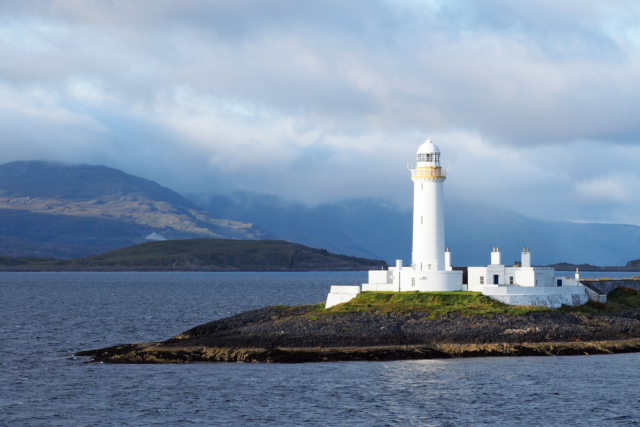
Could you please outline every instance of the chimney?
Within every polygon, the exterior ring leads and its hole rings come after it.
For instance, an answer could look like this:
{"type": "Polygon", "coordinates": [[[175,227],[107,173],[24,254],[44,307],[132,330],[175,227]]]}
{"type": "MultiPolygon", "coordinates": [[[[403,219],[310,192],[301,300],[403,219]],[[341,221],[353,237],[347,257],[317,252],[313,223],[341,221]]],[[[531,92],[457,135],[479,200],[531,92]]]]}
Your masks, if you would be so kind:
{"type": "Polygon", "coordinates": [[[451,260],[451,253],[449,252],[449,248],[446,248],[445,257],[445,271],[452,271],[451,260]]]}
{"type": "Polygon", "coordinates": [[[491,254],[491,265],[501,265],[501,253],[499,252],[499,248],[495,247],[493,252],[491,254]]]}
{"type": "Polygon", "coordinates": [[[521,265],[523,268],[527,268],[531,267],[531,258],[530,253],[528,248],[523,248],[523,251],[521,255],[521,265]]]}

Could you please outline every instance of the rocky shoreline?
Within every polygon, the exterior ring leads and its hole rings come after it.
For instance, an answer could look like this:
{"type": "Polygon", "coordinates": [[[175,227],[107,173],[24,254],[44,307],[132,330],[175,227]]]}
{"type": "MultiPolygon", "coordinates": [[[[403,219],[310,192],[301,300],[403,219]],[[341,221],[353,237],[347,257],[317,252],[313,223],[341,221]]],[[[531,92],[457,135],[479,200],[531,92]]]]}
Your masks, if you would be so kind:
{"type": "Polygon", "coordinates": [[[391,312],[322,313],[317,306],[271,307],[250,311],[201,325],[163,342],[128,344],[75,353],[79,356],[91,357],[93,362],[116,363],[258,362],[291,363],[354,360],[392,360],[464,357],[602,354],[640,352],[640,311],[634,310],[619,312],[614,315],[557,311],[537,312],[524,315],[501,314],[486,316],[465,316],[454,313],[434,317],[424,312],[399,313],[391,312]]]}

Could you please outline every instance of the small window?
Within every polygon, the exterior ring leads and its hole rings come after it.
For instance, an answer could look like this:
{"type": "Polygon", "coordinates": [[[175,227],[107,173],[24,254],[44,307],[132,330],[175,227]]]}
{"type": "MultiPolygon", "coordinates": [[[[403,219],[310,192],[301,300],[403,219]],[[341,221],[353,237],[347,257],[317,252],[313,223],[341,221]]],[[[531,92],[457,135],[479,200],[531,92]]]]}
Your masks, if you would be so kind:
{"type": "Polygon", "coordinates": [[[423,188],[424,184],[421,184],[421,190],[423,190],[423,188]]]}
{"type": "Polygon", "coordinates": [[[420,271],[422,271],[422,261],[420,264],[420,271]]]}
{"type": "Polygon", "coordinates": [[[514,283],[513,276],[510,276],[509,281],[509,282],[512,286],[514,283]]]}
{"type": "Polygon", "coordinates": [[[414,278],[412,278],[412,286],[415,286],[415,283],[416,279],[414,278]]]}
{"type": "Polygon", "coordinates": [[[421,226],[423,223],[423,216],[421,216],[421,226]]]}
{"type": "Polygon", "coordinates": [[[484,284],[484,277],[482,276],[480,276],[480,284],[484,284]]]}

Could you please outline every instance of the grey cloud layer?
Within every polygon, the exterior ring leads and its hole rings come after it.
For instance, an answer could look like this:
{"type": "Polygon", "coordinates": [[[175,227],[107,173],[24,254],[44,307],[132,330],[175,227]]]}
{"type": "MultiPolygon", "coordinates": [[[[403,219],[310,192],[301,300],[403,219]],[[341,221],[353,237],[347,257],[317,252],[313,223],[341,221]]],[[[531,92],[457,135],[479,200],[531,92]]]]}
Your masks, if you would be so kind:
{"type": "Polygon", "coordinates": [[[458,198],[474,198],[539,216],[591,220],[639,222],[636,200],[640,95],[640,9],[635,2],[589,1],[562,2],[462,1],[221,1],[66,1],[0,1],[0,126],[3,161],[36,157],[107,164],[152,178],[181,191],[245,189],[275,193],[310,202],[357,196],[378,196],[402,202],[409,196],[403,166],[426,134],[437,135],[449,158],[456,161],[459,180],[451,178],[449,193],[458,198]],[[595,152],[603,164],[595,175],[584,164],[591,161],[595,152]],[[538,162],[548,160],[553,155],[552,166],[561,170],[542,172],[538,162]],[[500,194],[515,193],[508,203],[500,194]],[[569,199],[572,206],[553,209],[569,199]],[[305,176],[306,188],[299,186],[301,174],[305,176]],[[616,214],[605,208],[615,202],[616,214]],[[525,186],[528,196],[516,194],[525,186]]]}

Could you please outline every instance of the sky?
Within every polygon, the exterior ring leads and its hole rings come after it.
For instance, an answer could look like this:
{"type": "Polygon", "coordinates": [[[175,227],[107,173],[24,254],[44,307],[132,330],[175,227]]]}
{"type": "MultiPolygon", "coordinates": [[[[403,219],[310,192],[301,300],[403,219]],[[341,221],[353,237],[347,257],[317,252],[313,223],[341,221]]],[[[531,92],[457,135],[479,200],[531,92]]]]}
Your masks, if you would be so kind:
{"type": "Polygon", "coordinates": [[[640,5],[637,1],[463,0],[434,1],[232,0],[127,1],[115,0],[0,0],[0,162],[37,159],[106,165],[153,180],[182,193],[219,193],[238,190],[265,192],[311,205],[350,198],[377,197],[410,208],[412,189],[406,163],[415,161],[416,148],[429,136],[441,149],[443,165],[450,168],[444,191],[447,198],[502,207],[538,219],[640,224],[640,5]]]}

